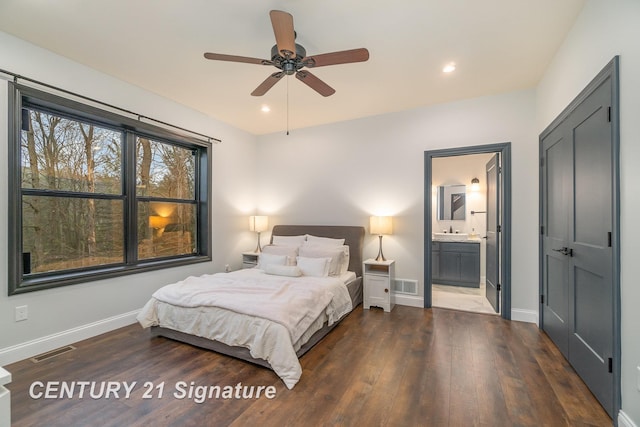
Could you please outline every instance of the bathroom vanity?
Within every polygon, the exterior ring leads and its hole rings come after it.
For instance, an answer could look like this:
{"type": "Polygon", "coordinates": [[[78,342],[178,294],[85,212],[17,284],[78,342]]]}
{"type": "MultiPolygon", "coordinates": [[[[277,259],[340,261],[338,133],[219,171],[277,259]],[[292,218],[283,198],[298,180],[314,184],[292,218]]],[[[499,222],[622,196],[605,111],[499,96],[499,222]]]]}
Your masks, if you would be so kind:
{"type": "Polygon", "coordinates": [[[471,287],[478,288],[480,285],[480,240],[472,240],[450,241],[442,240],[432,241],[432,283],[465,287],[471,287]]]}

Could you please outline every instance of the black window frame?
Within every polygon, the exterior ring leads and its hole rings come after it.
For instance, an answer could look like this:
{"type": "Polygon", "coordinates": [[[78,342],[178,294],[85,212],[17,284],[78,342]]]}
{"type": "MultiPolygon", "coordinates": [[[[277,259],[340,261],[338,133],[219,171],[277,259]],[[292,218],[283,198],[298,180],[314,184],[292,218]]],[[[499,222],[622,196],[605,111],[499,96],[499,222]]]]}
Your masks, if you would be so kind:
{"type": "MultiPolygon", "coordinates": [[[[9,82],[8,153],[8,199],[9,204],[8,223],[8,296],[12,295],[138,273],[204,262],[212,261],[211,220],[212,204],[211,200],[212,154],[211,142],[177,133],[173,131],[86,104],[16,83],[9,82]],[[70,119],[92,124],[122,132],[122,196],[116,196],[123,200],[124,262],[120,264],[94,266],[77,269],[25,275],[22,251],[22,201],[23,193],[21,172],[21,131],[22,109],[30,107],[70,119]],[[197,237],[195,243],[195,252],[192,254],[137,260],[137,202],[145,198],[136,195],[136,137],[142,137],[192,150],[196,156],[195,169],[195,196],[197,237]]],[[[38,195],[39,191],[27,191],[33,195],[38,195]]]]}

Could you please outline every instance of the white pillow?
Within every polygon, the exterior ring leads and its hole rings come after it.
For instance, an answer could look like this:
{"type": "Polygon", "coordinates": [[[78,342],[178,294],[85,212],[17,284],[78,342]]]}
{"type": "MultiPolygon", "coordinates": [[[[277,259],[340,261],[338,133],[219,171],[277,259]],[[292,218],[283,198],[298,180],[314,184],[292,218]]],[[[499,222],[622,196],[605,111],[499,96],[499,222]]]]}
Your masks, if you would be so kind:
{"type": "Polygon", "coordinates": [[[287,255],[280,255],[264,253],[260,253],[258,257],[258,268],[264,270],[265,270],[267,266],[271,264],[285,266],[287,262],[287,255]]]}
{"type": "Polygon", "coordinates": [[[336,247],[343,246],[345,242],[344,238],[340,239],[314,236],[307,234],[306,237],[306,241],[310,244],[319,244],[336,247]]]}
{"type": "MultiPolygon", "coordinates": [[[[300,247],[299,254],[301,257],[314,258],[330,258],[328,276],[336,276],[342,274],[342,270],[345,257],[345,247],[347,248],[347,255],[348,253],[348,246],[332,247],[312,245],[304,245],[300,247]]],[[[347,267],[348,265],[348,257],[347,259],[347,267]]]]}
{"type": "Polygon", "coordinates": [[[272,235],[272,244],[276,245],[295,246],[299,246],[305,241],[306,237],[305,235],[291,236],[284,236],[272,235]]]}
{"type": "Polygon", "coordinates": [[[296,258],[298,255],[298,247],[294,246],[267,245],[261,248],[263,253],[278,255],[283,255],[287,256],[287,265],[295,265],[296,258]]]}
{"type": "Polygon", "coordinates": [[[297,267],[301,270],[303,275],[308,276],[320,277],[324,277],[328,276],[330,258],[312,258],[302,257],[298,256],[297,259],[297,267]]]}
{"type": "Polygon", "coordinates": [[[268,274],[281,276],[298,277],[302,275],[302,272],[299,267],[295,266],[283,265],[268,264],[265,269],[265,273],[268,274]]]}
{"type": "Polygon", "coordinates": [[[344,254],[344,256],[342,260],[342,264],[340,268],[340,272],[339,274],[341,275],[347,272],[349,267],[350,259],[350,248],[347,244],[342,247],[344,254]]]}

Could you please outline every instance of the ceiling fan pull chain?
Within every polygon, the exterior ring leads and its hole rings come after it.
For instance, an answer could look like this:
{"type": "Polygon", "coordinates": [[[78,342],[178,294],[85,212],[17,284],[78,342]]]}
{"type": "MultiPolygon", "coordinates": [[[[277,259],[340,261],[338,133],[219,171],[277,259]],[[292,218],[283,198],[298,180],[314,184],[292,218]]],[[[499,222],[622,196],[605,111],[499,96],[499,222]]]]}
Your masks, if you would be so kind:
{"type": "Polygon", "coordinates": [[[287,76],[286,81],[287,81],[286,100],[286,130],[287,128],[286,134],[288,137],[289,133],[289,76],[287,76]]]}

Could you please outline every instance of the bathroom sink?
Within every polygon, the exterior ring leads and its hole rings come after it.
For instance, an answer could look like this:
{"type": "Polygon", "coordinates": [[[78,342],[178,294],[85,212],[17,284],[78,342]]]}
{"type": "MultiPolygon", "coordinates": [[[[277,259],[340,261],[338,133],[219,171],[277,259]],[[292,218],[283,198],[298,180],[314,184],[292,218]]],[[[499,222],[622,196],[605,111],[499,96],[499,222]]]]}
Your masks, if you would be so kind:
{"type": "Polygon", "coordinates": [[[463,241],[468,239],[468,234],[466,233],[433,233],[433,240],[440,241],[463,241]]]}

